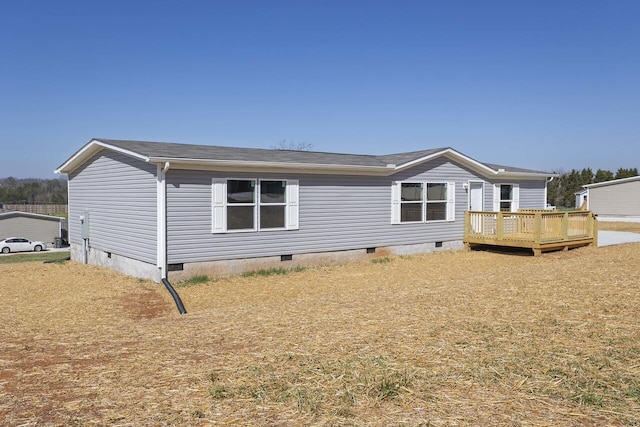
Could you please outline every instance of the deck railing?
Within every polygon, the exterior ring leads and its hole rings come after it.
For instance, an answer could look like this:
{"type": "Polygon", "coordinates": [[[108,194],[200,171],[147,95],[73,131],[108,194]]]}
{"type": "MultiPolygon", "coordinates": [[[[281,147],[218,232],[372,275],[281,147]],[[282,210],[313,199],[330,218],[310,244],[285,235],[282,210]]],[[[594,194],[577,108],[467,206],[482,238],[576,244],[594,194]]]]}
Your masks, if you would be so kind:
{"type": "Polygon", "coordinates": [[[501,212],[467,211],[465,215],[465,242],[469,243],[529,247],[536,249],[543,248],[557,243],[561,247],[563,243],[591,241],[595,242],[597,238],[597,222],[593,214],[588,211],[572,211],[522,210],[517,212],[501,212]]]}

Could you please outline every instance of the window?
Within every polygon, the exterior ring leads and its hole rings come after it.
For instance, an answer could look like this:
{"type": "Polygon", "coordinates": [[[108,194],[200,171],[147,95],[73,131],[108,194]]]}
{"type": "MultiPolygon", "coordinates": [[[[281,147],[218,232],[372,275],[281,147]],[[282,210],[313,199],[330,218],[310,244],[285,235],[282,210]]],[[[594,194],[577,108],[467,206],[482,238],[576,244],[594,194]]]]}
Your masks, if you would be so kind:
{"type": "Polygon", "coordinates": [[[447,183],[427,183],[427,188],[426,190],[427,198],[426,202],[427,206],[426,212],[427,216],[426,221],[447,220],[447,183]]]}
{"type": "Polygon", "coordinates": [[[260,229],[277,228],[285,228],[286,193],[286,181],[265,181],[260,182],[260,229]]]}
{"type": "Polygon", "coordinates": [[[513,197],[513,185],[500,185],[500,211],[504,211],[511,212],[513,197]]]}
{"type": "Polygon", "coordinates": [[[255,221],[254,217],[255,211],[255,180],[228,180],[226,185],[227,189],[227,230],[251,230],[255,229],[255,221]]]}
{"type": "Polygon", "coordinates": [[[511,212],[517,211],[519,207],[519,186],[516,184],[498,184],[494,186],[494,211],[511,212]]]}
{"type": "Polygon", "coordinates": [[[289,230],[298,228],[298,180],[212,179],[212,232],[216,233],[263,230],[289,230]]]}
{"type": "Polygon", "coordinates": [[[423,222],[423,188],[421,183],[401,183],[401,222],[423,222]]]}
{"type": "Polygon", "coordinates": [[[392,185],[392,223],[420,223],[434,221],[455,221],[455,183],[451,182],[397,182],[392,185]]]}

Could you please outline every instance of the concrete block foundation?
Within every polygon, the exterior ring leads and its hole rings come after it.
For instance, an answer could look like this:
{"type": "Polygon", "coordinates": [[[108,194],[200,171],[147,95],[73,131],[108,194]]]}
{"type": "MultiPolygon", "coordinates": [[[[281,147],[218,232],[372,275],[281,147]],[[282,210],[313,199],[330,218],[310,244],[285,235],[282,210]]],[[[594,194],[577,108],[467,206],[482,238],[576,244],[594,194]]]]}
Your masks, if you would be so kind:
{"type": "MultiPolygon", "coordinates": [[[[410,255],[445,250],[455,250],[464,248],[462,241],[443,242],[371,248],[331,252],[300,254],[254,258],[178,264],[170,264],[167,275],[170,282],[175,283],[195,276],[204,275],[211,277],[220,277],[240,274],[251,271],[276,268],[294,269],[298,267],[302,267],[341,263],[391,255],[410,255]]],[[[135,277],[152,280],[161,283],[161,270],[155,265],[93,248],[89,248],[87,254],[87,263],[108,268],[135,277]]],[[[71,259],[77,262],[83,262],[82,245],[71,244],[70,249],[71,259]]]]}
{"type": "Polygon", "coordinates": [[[294,269],[298,267],[303,267],[330,264],[336,264],[389,255],[409,255],[444,250],[462,249],[464,246],[461,240],[439,244],[431,243],[387,247],[369,248],[376,250],[370,254],[367,249],[363,249],[329,252],[292,255],[291,260],[283,260],[280,256],[205,262],[182,264],[182,271],[168,271],[168,280],[173,283],[196,276],[203,275],[211,277],[220,277],[240,274],[251,271],[276,268],[294,269]]]}
{"type": "MultiPolygon", "coordinates": [[[[161,278],[161,272],[156,265],[137,260],[89,247],[87,253],[87,264],[105,267],[122,273],[131,276],[144,279],[150,279],[160,284],[161,278]]],[[[83,261],[83,250],[82,245],[72,243],[70,246],[70,254],[71,260],[82,263],[83,261]]]]}

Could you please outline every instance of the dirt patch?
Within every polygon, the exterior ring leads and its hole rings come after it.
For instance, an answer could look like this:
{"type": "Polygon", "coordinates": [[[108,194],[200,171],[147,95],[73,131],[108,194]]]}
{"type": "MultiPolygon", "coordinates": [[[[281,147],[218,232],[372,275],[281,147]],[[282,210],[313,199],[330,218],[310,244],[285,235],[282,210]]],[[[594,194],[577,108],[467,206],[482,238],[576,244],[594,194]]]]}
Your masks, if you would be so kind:
{"type": "Polygon", "coordinates": [[[170,308],[167,306],[166,301],[155,289],[148,289],[144,292],[130,292],[118,298],[123,306],[126,315],[135,320],[142,319],[151,319],[166,315],[170,308]]]}
{"type": "Polygon", "coordinates": [[[403,425],[459,426],[492,425],[616,426],[640,424],[640,328],[639,244],[600,248],[585,248],[533,257],[490,252],[446,252],[404,257],[383,254],[370,260],[267,277],[235,277],[178,289],[189,314],[181,316],[163,286],[130,278],[111,271],[70,262],[63,265],[35,263],[0,265],[0,299],[5,302],[0,318],[0,425],[365,425],[370,426],[403,425]]]}

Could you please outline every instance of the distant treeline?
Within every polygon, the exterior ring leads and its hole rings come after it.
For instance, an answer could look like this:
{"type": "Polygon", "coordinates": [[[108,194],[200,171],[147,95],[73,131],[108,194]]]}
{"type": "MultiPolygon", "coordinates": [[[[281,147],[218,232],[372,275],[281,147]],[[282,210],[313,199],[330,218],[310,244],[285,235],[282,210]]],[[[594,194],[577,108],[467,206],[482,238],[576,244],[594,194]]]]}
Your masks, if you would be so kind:
{"type": "Polygon", "coordinates": [[[38,178],[18,179],[10,177],[7,178],[0,178],[0,203],[67,203],[67,182],[66,178],[54,179],[36,179],[38,178]]]}
{"type": "Polygon", "coordinates": [[[547,198],[549,204],[561,207],[575,207],[575,193],[581,191],[583,185],[638,176],[638,168],[625,169],[623,168],[618,169],[616,173],[606,170],[598,169],[595,173],[589,168],[585,168],[580,171],[573,169],[569,172],[563,173],[558,177],[549,182],[547,188],[547,198]]]}

